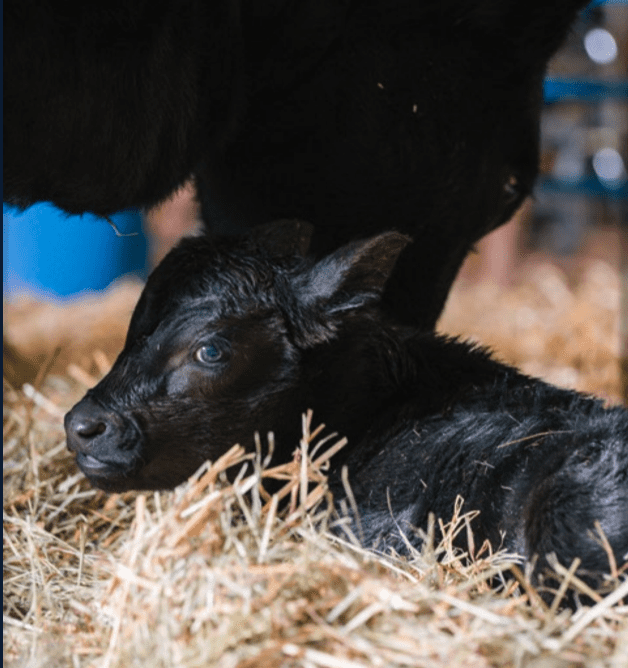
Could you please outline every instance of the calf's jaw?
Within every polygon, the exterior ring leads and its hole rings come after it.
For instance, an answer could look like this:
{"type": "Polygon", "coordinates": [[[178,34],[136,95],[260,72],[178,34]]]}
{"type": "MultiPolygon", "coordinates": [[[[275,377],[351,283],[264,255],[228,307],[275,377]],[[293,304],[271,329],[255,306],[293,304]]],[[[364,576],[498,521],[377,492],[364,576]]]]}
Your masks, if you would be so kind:
{"type": "MultiPolygon", "coordinates": [[[[248,451],[254,451],[254,432],[257,428],[264,437],[279,421],[282,431],[277,434],[277,443],[298,444],[300,413],[291,397],[280,392],[270,394],[256,403],[234,400],[227,406],[218,406],[195,399],[182,397],[177,401],[153,400],[144,405],[124,408],[112,407],[112,402],[100,402],[89,395],[78,403],[65,417],[68,449],[76,454],[77,465],[95,487],[111,492],[170,489],[183,482],[208,459],[214,461],[235,444],[240,444],[248,451]],[[273,418],[285,409],[290,414],[280,421],[273,418]]],[[[286,458],[286,453],[277,452],[276,457],[286,458]]]]}

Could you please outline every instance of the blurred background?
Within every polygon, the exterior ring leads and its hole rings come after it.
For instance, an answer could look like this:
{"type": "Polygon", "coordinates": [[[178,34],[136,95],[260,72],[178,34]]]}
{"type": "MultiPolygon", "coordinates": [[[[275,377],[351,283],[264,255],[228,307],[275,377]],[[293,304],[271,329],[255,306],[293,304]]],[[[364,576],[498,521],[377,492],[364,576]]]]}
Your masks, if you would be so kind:
{"type": "Polygon", "coordinates": [[[497,280],[508,281],[513,277],[512,269],[522,253],[542,249],[554,254],[559,259],[566,259],[582,250],[596,231],[620,226],[626,219],[626,204],[628,193],[628,174],[626,170],[626,156],[628,120],[628,2],[624,0],[596,0],[585,10],[567,42],[550,64],[544,88],[544,108],[541,131],[541,173],[532,199],[507,229],[499,230],[481,249],[496,247],[496,252],[485,258],[487,272],[497,280]]]}
{"type": "MultiPolygon", "coordinates": [[[[531,198],[509,223],[483,239],[460,273],[459,282],[479,282],[489,289],[514,287],[521,284],[535,285],[555,307],[547,328],[558,327],[563,333],[548,337],[555,343],[546,351],[556,362],[555,373],[542,364],[517,363],[531,373],[543,376],[556,383],[602,393],[618,394],[628,401],[628,123],[628,0],[594,0],[582,13],[567,42],[550,63],[544,86],[544,107],[541,122],[541,173],[531,198]],[[590,348],[595,340],[617,363],[603,368],[574,351],[571,356],[564,351],[579,347],[590,348]],[[586,308],[584,303],[578,303],[578,290],[588,290],[592,300],[613,309],[614,316],[586,308]],[[577,377],[580,369],[591,377],[584,385],[577,377]],[[571,366],[560,367],[559,359],[566,356],[571,366]],[[616,373],[616,380],[602,379],[616,373]]],[[[467,330],[474,329],[481,340],[500,347],[499,337],[469,322],[473,314],[458,314],[467,330]]],[[[526,333],[538,349],[544,332],[524,327],[512,336],[525,348],[526,333]]],[[[520,357],[511,352],[509,360],[520,357]]]]}
{"type": "MultiPolygon", "coordinates": [[[[628,0],[594,0],[582,14],[567,43],[552,61],[544,87],[544,109],[542,118],[541,175],[533,195],[511,222],[482,240],[462,269],[438,328],[444,332],[472,337],[491,346],[505,360],[556,383],[601,394],[611,399],[628,396],[628,27],[628,0]]],[[[5,373],[16,382],[37,372],[45,362],[49,367],[69,364],[95,374],[94,360],[88,350],[95,347],[108,359],[117,353],[142,281],[177,239],[198,229],[198,211],[193,184],[189,183],[169,200],[154,210],[121,212],[107,221],[91,216],[69,216],[44,203],[21,212],[3,207],[3,279],[5,331],[16,357],[5,361],[5,373]]]]}

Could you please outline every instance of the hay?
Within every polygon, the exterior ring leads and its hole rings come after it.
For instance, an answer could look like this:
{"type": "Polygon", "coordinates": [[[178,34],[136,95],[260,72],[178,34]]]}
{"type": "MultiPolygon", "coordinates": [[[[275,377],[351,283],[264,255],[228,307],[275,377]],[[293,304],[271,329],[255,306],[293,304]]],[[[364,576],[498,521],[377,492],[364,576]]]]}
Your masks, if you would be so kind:
{"type": "MultiPolygon", "coordinates": [[[[469,515],[455,513],[439,546],[427,534],[424,548],[407,559],[363,551],[349,535],[331,534],[324,460],[316,446],[330,434],[313,428],[312,418],[304,421],[304,436],[292,462],[279,468],[236,447],[173,492],[110,495],[91,489],[66,450],[60,417],[106,369],[111,352],[103,356],[94,344],[89,361],[82,346],[78,357],[64,352],[70,373],[48,375],[19,390],[4,386],[4,665],[34,668],[60,666],[110,668],[157,666],[246,668],[278,666],[345,668],[380,666],[461,667],[525,666],[529,668],[579,666],[622,668],[628,664],[628,590],[625,564],[615,564],[616,590],[572,614],[559,608],[567,586],[583,589],[570,568],[555,565],[564,585],[551,605],[544,604],[517,565],[516,557],[475,544],[472,557],[452,550],[453,533],[468,530],[469,515]],[[284,481],[282,491],[272,498],[260,489],[260,480],[269,477],[284,481]],[[223,473],[229,465],[239,467],[249,465],[232,484],[223,473]]],[[[576,387],[618,397],[617,359],[616,274],[598,265],[575,288],[555,280],[559,270],[545,269],[524,285],[498,293],[481,285],[461,286],[454,293],[442,325],[451,332],[466,331],[499,347],[500,356],[553,373],[567,368],[576,387]]]]}
{"type": "Polygon", "coordinates": [[[123,345],[130,317],[141,292],[142,285],[139,279],[127,278],[114,283],[103,293],[89,293],[76,300],[65,303],[40,302],[27,294],[21,295],[4,304],[4,332],[5,342],[12,346],[22,359],[5,361],[4,375],[20,387],[24,381],[33,382],[38,367],[48,366],[48,372],[65,374],[69,364],[73,363],[90,374],[102,375],[103,370],[114,360],[123,345]]]}
{"type": "Polygon", "coordinates": [[[620,279],[618,270],[604,259],[590,259],[585,262],[575,283],[567,273],[548,260],[538,257],[527,261],[520,270],[526,279],[511,287],[505,287],[486,282],[467,284],[462,280],[454,286],[439,325],[439,331],[469,338],[490,347],[501,360],[514,365],[530,375],[543,378],[557,385],[602,396],[615,404],[621,400],[620,369],[620,279]]]}

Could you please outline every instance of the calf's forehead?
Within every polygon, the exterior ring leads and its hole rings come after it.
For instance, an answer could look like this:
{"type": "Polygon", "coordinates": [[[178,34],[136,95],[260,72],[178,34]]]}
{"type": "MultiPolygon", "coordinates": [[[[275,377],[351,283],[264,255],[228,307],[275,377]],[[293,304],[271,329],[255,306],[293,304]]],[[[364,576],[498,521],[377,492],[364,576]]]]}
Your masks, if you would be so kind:
{"type": "Polygon", "coordinates": [[[218,293],[244,287],[249,289],[261,286],[270,286],[277,271],[282,265],[261,251],[246,246],[246,239],[235,242],[228,238],[214,242],[210,238],[186,238],[167,255],[149,278],[148,285],[159,286],[166,282],[175,292],[184,292],[194,296],[201,296],[209,292],[218,293]]]}
{"type": "Polygon", "coordinates": [[[254,309],[277,306],[282,300],[291,299],[291,278],[295,271],[295,261],[290,259],[278,260],[245,248],[216,245],[204,239],[193,240],[188,239],[170,253],[150,276],[133,315],[129,331],[129,339],[149,335],[165,322],[187,317],[194,317],[195,313],[202,310],[205,316],[214,320],[231,316],[239,317],[254,309]]]}

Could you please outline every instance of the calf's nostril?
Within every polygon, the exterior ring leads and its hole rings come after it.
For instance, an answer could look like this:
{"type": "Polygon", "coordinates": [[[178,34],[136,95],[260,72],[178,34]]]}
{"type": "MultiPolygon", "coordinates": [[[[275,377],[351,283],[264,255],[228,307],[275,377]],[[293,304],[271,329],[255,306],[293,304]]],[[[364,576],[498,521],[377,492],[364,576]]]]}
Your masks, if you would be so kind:
{"type": "Polygon", "coordinates": [[[78,421],[73,425],[74,431],[79,437],[86,439],[91,439],[105,432],[107,428],[106,423],[100,420],[92,420],[85,419],[78,421]]]}

